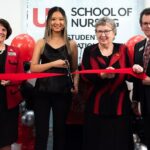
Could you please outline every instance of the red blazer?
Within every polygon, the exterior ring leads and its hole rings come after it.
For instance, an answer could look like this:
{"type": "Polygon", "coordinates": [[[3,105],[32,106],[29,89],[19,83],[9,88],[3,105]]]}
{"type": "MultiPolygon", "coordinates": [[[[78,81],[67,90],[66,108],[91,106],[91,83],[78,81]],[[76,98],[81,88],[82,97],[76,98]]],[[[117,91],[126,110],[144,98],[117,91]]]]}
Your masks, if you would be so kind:
{"type": "MultiPolygon", "coordinates": [[[[19,50],[17,48],[10,46],[7,45],[6,48],[7,52],[6,56],[5,69],[5,73],[19,73],[24,72],[23,65],[23,63],[20,57],[19,56],[19,50]]],[[[8,110],[9,109],[16,107],[23,99],[19,90],[19,86],[20,88],[21,81],[11,81],[10,85],[6,86],[6,96],[8,110]]]]}

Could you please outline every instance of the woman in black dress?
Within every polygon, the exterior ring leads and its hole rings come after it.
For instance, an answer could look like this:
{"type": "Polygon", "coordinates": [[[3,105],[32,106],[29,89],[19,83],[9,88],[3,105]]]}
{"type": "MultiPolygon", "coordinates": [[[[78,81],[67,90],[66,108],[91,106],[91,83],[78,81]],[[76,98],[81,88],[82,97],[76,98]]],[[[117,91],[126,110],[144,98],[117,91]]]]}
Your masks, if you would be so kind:
{"type": "MultiPolygon", "coordinates": [[[[124,74],[104,73],[98,74],[86,74],[81,76],[89,85],[87,93],[86,109],[85,114],[84,139],[84,150],[133,150],[133,142],[131,122],[131,103],[129,97],[129,92],[127,88],[126,80],[128,76],[124,74]]],[[[85,48],[82,61],[82,70],[87,69],[107,69],[124,68],[130,66],[129,62],[128,51],[127,47],[123,44],[113,43],[116,33],[116,25],[113,19],[108,18],[104,17],[97,22],[95,26],[95,30],[98,41],[98,43],[85,48]]]]}
{"type": "Polygon", "coordinates": [[[75,71],[77,68],[77,45],[75,41],[68,39],[67,34],[67,22],[65,12],[62,8],[58,7],[54,7],[49,10],[46,22],[45,36],[37,42],[33,55],[31,66],[31,72],[45,72],[62,73],[65,75],[61,76],[53,77],[49,78],[37,79],[35,87],[35,97],[34,101],[35,123],[36,133],[35,150],[46,150],[49,130],[49,121],[50,111],[52,108],[53,114],[53,150],[65,150],[66,138],[66,121],[70,106],[72,96],[71,92],[77,92],[77,76],[71,76],[70,71],[75,71]]]}

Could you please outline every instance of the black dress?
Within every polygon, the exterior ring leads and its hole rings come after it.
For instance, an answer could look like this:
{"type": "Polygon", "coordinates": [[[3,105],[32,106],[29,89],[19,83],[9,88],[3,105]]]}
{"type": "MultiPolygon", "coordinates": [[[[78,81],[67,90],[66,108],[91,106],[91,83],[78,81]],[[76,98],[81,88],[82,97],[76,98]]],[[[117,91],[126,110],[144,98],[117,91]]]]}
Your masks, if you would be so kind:
{"type": "MultiPolygon", "coordinates": [[[[18,107],[9,110],[7,109],[6,96],[6,91],[5,87],[0,84],[0,148],[4,147],[5,146],[10,145],[15,142],[17,141],[18,133],[18,107]]],[[[7,51],[6,50],[1,54],[0,55],[0,73],[4,73],[5,71],[5,65],[6,55],[7,51]]]]}
{"type": "MultiPolygon", "coordinates": [[[[42,93],[70,93],[71,85],[72,84],[70,78],[66,75],[68,74],[68,70],[65,68],[57,68],[53,67],[45,71],[47,73],[54,73],[62,74],[64,75],[60,76],[45,78],[37,79],[36,83],[35,88],[36,91],[42,93]]],[[[65,45],[57,49],[56,49],[52,47],[48,44],[46,42],[43,54],[41,56],[41,63],[43,64],[45,63],[54,61],[60,59],[64,60],[68,60],[70,65],[71,63],[71,57],[68,53],[67,48],[65,45]]]]}
{"type": "MultiPolygon", "coordinates": [[[[34,104],[35,122],[36,135],[35,144],[35,150],[45,150],[47,146],[48,139],[49,127],[50,109],[53,113],[53,150],[66,150],[66,121],[70,107],[71,103],[72,96],[70,88],[70,81],[67,75],[67,69],[65,68],[55,68],[53,67],[44,72],[58,73],[62,73],[64,75],[60,76],[37,79],[35,86],[34,104]]],[[[70,57],[70,56],[66,50],[67,50],[66,45],[56,49],[47,43],[46,42],[43,53],[41,56],[41,62],[42,64],[46,63],[60,59],[64,60],[68,60],[71,64],[70,57]]]]}

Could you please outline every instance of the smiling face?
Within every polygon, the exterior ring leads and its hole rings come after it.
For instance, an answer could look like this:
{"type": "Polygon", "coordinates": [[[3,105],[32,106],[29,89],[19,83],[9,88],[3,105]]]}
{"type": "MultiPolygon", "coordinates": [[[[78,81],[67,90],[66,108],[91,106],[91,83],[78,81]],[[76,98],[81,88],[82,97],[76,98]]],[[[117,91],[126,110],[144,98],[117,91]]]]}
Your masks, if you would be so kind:
{"type": "Polygon", "coordinates": [[[62,14],[58,11],[54,12],[49,22],[50,27],[52,32],[62,32],[60,31],[64,30],[65,24],[65,20],[62,14]]]}
{"type": "Polygon", "coordinates": [[[143,15],[141,22],[141,28],[145,35],[149,38],[150,38],[150,15],[143,15]]]}
{"type": "Polygon", "coordinates": [[[3,43],[6,39],[7,34],[7,30],[1,23],[0,26],[0,43],[3,43]]]}
{"type": "Polygon", "coordinates": [[[113,30],[111,25],[108,23],[104,24],[106,25],[100,25],[96,27],[96,34],[98,41],[100,44],[101,45],[108,45],[112,43],[115,37],[115,34],[113,30]]]}

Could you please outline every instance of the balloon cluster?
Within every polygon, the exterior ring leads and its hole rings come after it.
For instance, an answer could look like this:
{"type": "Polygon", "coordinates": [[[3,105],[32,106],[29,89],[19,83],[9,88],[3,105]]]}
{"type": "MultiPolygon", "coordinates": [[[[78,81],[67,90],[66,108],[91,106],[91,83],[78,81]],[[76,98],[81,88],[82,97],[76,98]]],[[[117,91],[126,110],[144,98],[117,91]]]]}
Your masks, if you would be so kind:
{"type": "Polygon", "coordinates": [[[28,110],[26,106],[26,102],[24,100],[20,105],[19,109],[20,107],[21,119],[22,124],[28,126],[29,127],[34,125],[34,111],[32,110],[28,110]]]}
{"type": "MultiPolygon", "coordinates": [[[[19,127],[18,125],[18,138],[17,143],[21,144],[21,149],[24,150],[34,150],[34,143],[35,139],[34,130],[34,112],[31,110],[29,110],[27,109],[25,101],[20,104],[19,127]]],[[[11,46],[16,47],[19,49],[20,53],[20,59],[23,61],[24,65],[24,69],[26,73],[28,71],[30,67],[30,63],[32,56],[35,44],[35,42],[33,38],[30,35],[26,34],[19,34],[21,35],[17,35],[13,40],[12,39],[11,46]]]]}
{"type": "MultiPolygon", "coordinates": [[[[32,57],[33,52],[35,44],[35,41],[34,40],[30,35],[26,34],[19,34],[21,35],[17,35],[13,40],[12,39],[11,46],[17,47],[19,49],[20,53],[20,60],[21,58],[24,64],[24,70],[27,72],[29,70],[30,66],[30,61],[32,57]]],[[[21,120],[24,125],[31,126],[34,124],[34,112],[31,110],[27,110],[25,105],[27,105],[23,103],[20,105],[21,109],[21,113],[22,115],[21,120]]]]}
{"type": "Polygon", "coordinates": [[[135,44],[144,39],[145,37],[142,35],[136,35],[132,37],[127,41],[126,46],[127,44],[127,46],[130,50],[134,50],[134,48],[135,44]]]}
{"type": "Polygon", "coordinates": [[[26,111],[25,113],[21,118],[23,124],[29,126],[33,126],[34,124],[34,113],[31,109],[30,111],[26,111]]]}
{"type": "MultiPolygon", "coordinates": [[[[22,121],[21,115],[20,117],[19,115],[19,120],[18,133],[18,137],[17,144],[19,144],[21,146],[21,150],[34,150],[35,140],[34,126],[28,126],[23,124],[22,121]]],[[[17,149],[18,150],[17,147],[15,150],[17,149]]]]}
{"type": "Polygon", "coordinates": [[[22,34],[18,35],[12,40],[11,45],[15,47],[19,48],[20,52],[20,56],[23,61],[26,62],[30,61],[32,57],[33,52],[35,44],[35,41],[34,40],[30,35],[26,34],[22,34]]]}

